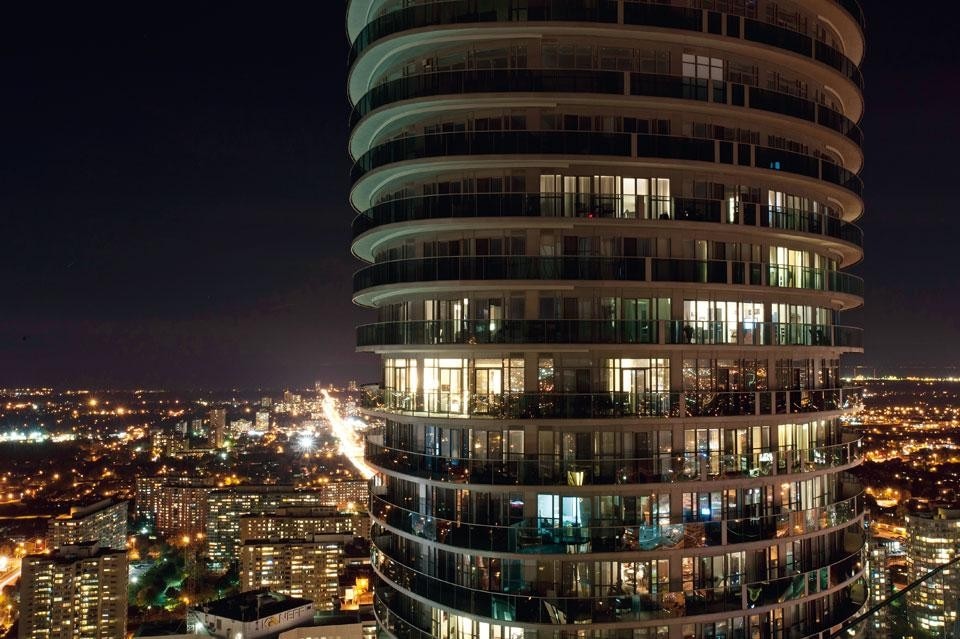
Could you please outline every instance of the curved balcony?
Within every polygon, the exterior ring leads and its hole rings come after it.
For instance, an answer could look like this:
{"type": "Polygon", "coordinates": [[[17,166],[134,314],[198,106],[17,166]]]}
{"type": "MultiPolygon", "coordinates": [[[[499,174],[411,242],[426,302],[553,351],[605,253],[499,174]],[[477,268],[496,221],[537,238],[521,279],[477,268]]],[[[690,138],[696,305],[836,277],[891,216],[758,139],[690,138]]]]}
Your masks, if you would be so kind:
{"type": "Polygon", "coordinates": [[[863,191],[862,181],[857,175],[826,160],[779,149],[708,139],[653,134],[556,131],[505,131],[483,132],[470,131],[432,134],[399,138],[374,147],[358,159],[351,170],[351,180],[354,185],[367,173],[398,162],[459,156],[504,155],[508,156],[533,155],[604,156],[626,159],[653,158],[727,164],[745,166],[783,172],[823,181],[845,189],[860,199],[863,191]]]}
{"type": "Polygon", "coordinates": [[[350,118],[351,129],[369,113],[383,106],[410,99],[446,95],[458,95],[480,93],[579,93],[621,95],[625,94],[624,72],[614,71],[533,69],[474,69],[468,70],[436,72],[394,79],[371,88],[353,107],[350,118]]]}
{"type": "Polygon", "coordinates": [[[506,525],[477,524],[426,515],[398,506],[376,495],[371,495],[371,516],[381,523],[418,538],[474,552],[544,555],[551,554],[631,553],[681,549],[690,549],[745,544],[806,535],[840,527],[857,520],[863,512],[865,502],[862,493],[823,507],[756,517],[740,517],[715,521],[671,523],[629,522],[611,519],[585,525],[562,524],[556,520],[539,518],[526,519],[506,525]]]}
{"type": "Polygon", "coordinates": [[[862,328],[832,325],[743,322],[652,320],[498,320],[428,320],[397,322],[384,322],[362,325],[357,328],[357,347],[390,346],[521,344],[602,344],[669,345],[808,346],[862,349],[862,328]]]}
{"type": "Polygon", "coordinates": [[[861,31],[866,31],[866,26],[865,19],[862,8],[857,0],[834,0],[832,1],[843,9],[854,19],[861,31]]]}
{"type": "MultiPolygon", "coordinates": [[[[856,225],[828,215],[803,210],[741,202],[732,210],[728,201],[696,198],[577,194],[517,193],[469,193],[465,194],[443,194],[396,199],[383,202],[355,217],[352,226],[355,243],[354,250],[358,252],[356,240],[366,233],[386,225],[444,219],[507,218],[575,218],[581,220],[623,220],[623,224],[660,227],[671,222],[693,222],[730,225],[730,229],[759,227],[830,238],[863,249],[863,230],[856,225]]],[[[371,248],[365,244],[365,254],[371,248]]]]}
{"type": "Polygon", "coordinates": [[[430,73],[395,79],[374,87],[359,100],[352,110],[350,123],[353,128],[369,113],[384,106],[405,100],[428,97],[485,93],[580,93],[622,96],[626,95],[677,99],[737,106],[793,117],[823,126],[846,137],[859,147],[863,142],[863,135],[859,126],[841,113],[812,101],[785,93],[731,82],[711,82],[678,76],[598,70],[520,69],[476,69],[430,73]],[[625,80],[628,76],[630,80],[628,91],[625,80]]]}
{"type": "Polygon", "coordinates": [[[671,258],[552,256],[451,256],[449,257],[417,258],[375,263],[356,271],[353,282],[355,301],[363,303],[363,292],[370,288],[389,285],[450,281],[456,283],[459,290],[465,281],[526,280],[561,281],[565,280],[578,281],[659,282],[761,286],[839,293],[859,298],[863,297],[863,280],[849,273],[819,269],[721,260],[703,260],[671,258]]]}
{"type": "Polygon", "coordinates": [[[558,0],[530,3],[522,0],[502,8],[493,7],[488,10],[479,10],[475,2],[468,0],[447,0],[428,4],[401,8],[385,14],[366,24],[352,44],[347,63],[351,66],[365,50],[377,41],[400,32],[425,27],[460,24],[473,24],[497,22],[557,21],[590,22],[617,24],[617,0],[558,0]]]}
{"type": "Polygon", "coordinates": [[[507,618],[523,623],[557,625],[638,621],[656,618],[694,617],[698,615],[739,612],[808,599],[848,583],[861,575],[865,561],[863,548],[850,553],[838,550],[830,563],[805,572],[789,576],[742,584],[743,577],[726,579],[719,585],[713,582],[697,584],[685,581],[659,583],[655,592],[641,593],[625,588],[602,597],[559,594],[555,585],[535,582],[522,582],[501,585],[502,590],[494,592],[460,585],[425,574],[409,567],[396,557],[388,542],[374,548],[372,562],[378,575],[396,588],[401,588],[431,602],[473,615],[495,619],[507,618]]]}
{"type": "Polygon", "coordinates": [[[453,459],[387,447],[367,441],[365,461],[383,470],[436,481],[476,485],[521,486],[582,486],[647,484],[710,481],[798,474],[848,466],[863,459],[863,452],[860,440],[850,442],[808,449],[771,451],[749,454],[737,454],[714,451],[674,453],[653,458],[627,459],[606,458],[571,460],[548,455],[524,454],[512,459],[453,459]]]}
{"type": "Polygon", "coordinates": [[[830,389],[724,392],[691,391],[570,393],[519,392],[499,393],[408,392],[388,389],[366,400],[365,408],[370,411],[417,417],[463,419],[600,419],[656,417],[713,417],[781,415],[850,410],[861,404],[862,388],[832,388],[830,389]]]}
{"type": "MultiPolygon", "coordinates": [[[[431,631],[423,629],[405,616],[405,612],[401,613],[391,607],[391,602],[395,603],[397,598],[407,596],[387,582],[379,578],[375,580],[374,605],[374,614],[378,624],[381,639],[436,639],[436,635],[431,631]]],[[[810,623],[801,625],[793,628],[798,639],[824,639],[824,632],[847,621],[865,609],[864,602],[853,599],[848,593],[846,600],[831,608],[829,612],[810,623]]],[[[623,639],[623,630],[616,627],[606,627],[601,629],[591,629],[591,639],[623,639]]],[[[836,639],[841,635],[837,632],[829,635],[826,639],[836,639]]],[[[647,624],[656,624],[658,619],[654,617],[647,624]]],[[[406,610],[407,606],[401,606],[401,610],[406,610]]]]}
{"type": "MultiPolygon", "coordinates": [[[[348,60],[350,66],[373,44],[389,36],[405,31],[454,25],[473,25],[486,23],[535,22],[589,22],[618,25],[618,2],[614,0],[555,0],[551,2],[523,2],[481,10],[474,0],[451,0],[396,9],[367,24],[352,44],[348,60]]],[[[838,50],[805,34],[777,25],[745,17],[699,9],[629,0],[623,4],[623,25],[674,29],[766,45],[816,61],[840,73],[862,92],[863,78],[857,65],[838,50]],[[722,22],[727,22],[726,34],[722,27],[722,22]]]]}

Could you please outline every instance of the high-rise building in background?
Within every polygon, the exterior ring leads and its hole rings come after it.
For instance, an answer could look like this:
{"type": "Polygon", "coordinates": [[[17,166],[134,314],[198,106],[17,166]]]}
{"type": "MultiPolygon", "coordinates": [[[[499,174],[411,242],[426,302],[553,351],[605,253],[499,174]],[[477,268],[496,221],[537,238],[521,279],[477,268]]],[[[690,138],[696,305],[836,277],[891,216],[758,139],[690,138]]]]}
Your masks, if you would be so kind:
{"type": "Polygon", "coordinates": [[[254,430],[262,434],[270,429],[270,410],[259,410],[255,414],[254,430]]]}
{"type": "Polygon", "coordinates": [[[218,408],[220,409],[213,409],[208,412],[208,418],[210,423],[209,434],[211,447],[219,449],[224,446],[226,431],[226,409],[218,408]]]}
{"type": "Polygon", "coordinates": [[[102,548],[126,549],[128,505],[126,501],[115,501],[111,499],[105,499],[88,506],[71,508],[70,512],[51,519],[48,524],[48,548],[57,549],[64,546],[71,546],[85,542],[97,542],[102,548]]]}
{"type": "Polygon", "coordinates": [[[251,420],[243,419],[230,420],[230,434],[232,438],[237,439],[242,435],[246,435],[253,428],[253,423],[251,420]]]}
{"type": "Polygon", "coordinates": [[[866,602],[861,497],[843,472],[861,463],[860,444],[845,437],[840,419],[858,400],[839,378],[840,356],[861,350],[861,330],[841,325],[840,313],[862,305],[862,280],[843,270],[862,259],[861,145],[863,22],[856,0],[730,2],[609,0],[447,2],[349,1],[351,121],[353,253],[369,264],[354,275],[355,302],[376,309],[377,322],[358,328],[358,347],[383,357],[382,430],[367,438],[367,462],[378,470],[371,499],[378,617],[384,631],[398,637],[603,638],[807,637],[840,625],[866,602]]]}
{"type": "MultiPolygon", "coordinates": [[[[906,550],[909,582],[917,581],[936,568],[955,559],[960,551],[960,505],[912,503],[904,518],[906,530],[906,550]]],[[[929,637],[956,637],[960,631],[958,616],[960,609],[960,573],[954,568],[947,568],[939,573],[936,577],[924,580],[915,588],[906,594],[907,617],[912,631],[918,639],[929,637]]]]}
{"type": "Polygon", "coordinates": [[[877,499],[877,509],[870,508],[868,516],[869,523],[867,543],[868,561],[865,572],[869,589],[871,606],[880,606],[879,611],[868,619],[868,639],[892,639],[910,634],[909,626],[902,603],[894,606],[885,605],[889,597],[902,591],[908,584],[909,574],[904,534],[905,530],[903,516],[906,512],[897,508],[898,499],[877,499]]]}
{"type": "Polygon", "coordinates": [[[163,480],[159,485],[154,481],[137,481],[138,512],[140,512],[141,487],[143,488],[144,512],[149,513],[149,507],[155,507],[153,521],[156,531],[163,535],[188,535],[205,534],[209,515],[209,507],[208,498],[211,492],[215,490],[214,480],[206,478],[169,477],[171,478],[150,478],[163,480]]]}
{"type": "Polygon", "coordinates": [[[353,535],[324,534],[302,538],[246,540],[239,548],[241,590],[245,591],[265,588],[289,596],[311,599],[318,611],[333,611],[338,609],[339,587],[339,577],[343,564],[345,546],[353,540],[353,535]]]}
{"type": "Polygon", "coordinates": [[[155,456],[175,456],[181,454],[189,448],[189,439],[177,429],[171,430],[165,429],[161,429],[151,433],[151,445],[152,451],[155,456]]]}
{"type": "Polygon", "coordinates": [[[369,496],[369,488],[367,480],[363,479],[349,480],[334,480],[325,482],[315,487],[321,496],[321,504],[362,510],[366,509],[369,496]]]}
{"type": "Polygon", "coordinates": [[[156,519],[156,515],[159,505],[160,492],[162,488],[169,479],[162,476],[139,476],[135,478],[135,516],[137,520],[151,523],[155,523],[156,519]]]}
{"type": "Polygon", "coordinates": [[[23,559],[20,593],[19,639],[122,639],[126,636],[128,563],[125,549],[103,548],[95,542],[67,545],[48,555],[28,555],[23,559]]]}
{"type": "Polygon", "coordinates": [[[284,507],[312,507],[325,505],[319,492],[311,490],[299,490],[290,485],[241,485],[210,491],[207,497],[207,515],[206,522],[207,554],[214,569],[225,569],[237,561],[240,542],[240,520],[242,515],[270,513],[284,507]]]}

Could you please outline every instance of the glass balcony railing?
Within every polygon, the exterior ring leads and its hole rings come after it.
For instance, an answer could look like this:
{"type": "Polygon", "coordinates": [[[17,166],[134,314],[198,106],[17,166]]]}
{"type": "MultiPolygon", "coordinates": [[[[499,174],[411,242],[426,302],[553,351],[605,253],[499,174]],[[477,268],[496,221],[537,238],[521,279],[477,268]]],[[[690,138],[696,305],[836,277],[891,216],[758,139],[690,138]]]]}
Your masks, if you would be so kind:
{"type": "Polygon", "coordinates": [[[821,234],[853,244],[859,247],[863,247],[863,232],[861,228],[853,224],[846,223],[835,217],[803,210],[763,205],[758,207],[743,204],[744,214],[744,224],[751,225],[755,224],[754,213],[759,212],[759,225],[763,227],[816,234],[821,234]]]}
{"type": "MultiPolygon", "coordinates": [[[[351,65],[374,43],[389,36],[408,30],[462,24],[559,21],[592,22],[610,24],[618,24],[618,1],[611,0],[516,0],[482,8],[473,0],[450,0],[401,8],[373,20],[360,33],[350,48],[349,61],[351,65]]],[[[627,0],[623,5],[622,24],[675,29],[745,40],[771,46],[815,60],[841,73],[859,89],[863,90],[863,78],[859,68],[840,51],[805,34],[777,25],[734,14],[723,14],[709,10],[632,0],[627,0]],[[725,19],[727,23],[726,34],[720,26],[725,19]]]]}
{"type": "Polygon", "coordinates": [[[845,639],[859,637],[871,637],[881,639],[892,639],[902,637],[913,637],[917,639],[945,639],[957,637],[959,628],[957,620],[960,606],[954,594],[957,580],[955,570],[960,562],[960,555],[923,575],[880,601],[872,601],[870,607],[845,623],[841,629],[820,639],[845,639]]]}
{"type": "Polygon", "coordinates": [[[625,95],[625,74],[619,71],[559,69],[472,69],[429,73],[395,79],[374,87],[357,102],[351,114],[351,126],[355,125],[368,113],[385,105],[408,99],[442,95],[453,95],[473,93],[502,92],[593,93],[599,94],[625,95]]]}
{"type": "Polygon", "coordinates": [[[809,100],[781,92],[729,82],[710,82],[677,76],[602,70],[548,69],[471,69],[429,73],[394,79],[374,87],[359,100],[352,110],[350,123],[353,127],[366,115],[377,108],[404,100],[434,96],[509,92],[586,93],[610,95],[625,95],[625,77],[630,77],[630,95],[716,102],[782,114],[822,125],[846,136],[858,145],[862,145],[863,137],[858,125],[842,114],[809,100]],[[740,99],[746,90],[749,100],[740,99]]]}
{"type": "MultiPolygon", "coordinates": [[[[403,601],[404,595],[388,581],[380,578],[375,578],[374,613],[378,623],[378,632],[377,639],[436,639],[436,634],[417,625],[418,622],[407,617],[408,605],[403,601]]],[[[792,627],[786,636],[790,639],[824,639],[828,636],[833,639],[839,635],[829,635],[829,630],[855,615],[863,608],[862,595],[864,588],[862,580],[858,580],[842,593],[843,597],[841,601],[832,603],[828,612],[809,621],[792,627]]],[[[609,626],[605,629],[591,629],[591,639],[624,639],[624,632],[632,633],[632,630],[609,626]]],[[[727,639],[750,639],[754,636],[746,629],[736,629],[727,635],[727,639]]]]}
{"type": "Polygon", "coordinates": [[[718,260],[703,260],[671,258],[554,256],[451,256],[445,257],[404,259],[372,264],[357,271],[353,279],[355,295],[376,286],[443,281],[542,280],[599,280],[633,282],[680,282],[779,287],[835,292],[859,297],[863,295],[863,279],[848,273],[797,266],[786,266],[718,260]]]}
{"type": "Polygon", "coordinates": [[[473,0],[444,0],[437,2],[400,8],[377,18],[365,26],[352,45],[348,60],[350,65],[371,45],[381,39],[406,30],[432,26],[497,22],[575,21],[582,22],[617,23],[617,0],[511,0],[492,7],[489,2],[482,10],[473,0]]]}
{"type": "Polygon", "coordinates": [[[371,411],[429,417],[463,419],[601,419],[632,417],[709,417],[795,414],[853,409],[860,405],[862,393],[861,388],[831,388],[811,390],[744,391],[725,392],[705,391],[655,391],[634,393],[615,391],[591,393],[518,392],[498,393],[446,392],[418,392],[387,390],[367,397],[363,407],[371,411]]]}
{"type": "Polygon", "coordinates": [[[603,458],[575,460],[562,459],[551,455],[512,455],[510,459],[478,459],[448,458],[386,447],[367,440],[365,460],[380,468],[426,479],[456,483],[521,486],[585,486],[648,483],[670,483],[778,475],[790,475],[847,466],[861,460],[863,454],[860,440],[816,448],[795,450],[777,450],[747,454],[732,454],[719,451],[683,452],[662,455],[654,458],[632,459],[603,458]]]}
{"type": "Polygon", "coordinates": [[[547,131],[496,131],[492,132],[455,132],[406,137],[386,142],[371,149],[358,159],[351,171],[351,178],[354,183],[368,172],[389,164],[407,160],[458,155],[516,154],[580,154],[624,157],[631,158],[631,135],[621,133],[606,133],[547,131]]]}
{"type": "MultiPolygon", "coordinates": [[[[351,168],[351,179],[354,184],[371,171],[397,162],[455,156],[510,155],[577,155],[672,159],[729,164],[734,164],[734,142],[666,135],[569,131],[521,131],[470,131],[439,133],[398,138],[376,146],[362,155],[351,168]]],[[[737,143],[737,158],[740,165],[796,174],[834,184],[861,196],[863,188],[861,179],[855,174],[824,159],[773,148],[737,143]]]]}
{"type": "Polygon", "coordinates": [[[821,213],[783,207],[774,207],[747,202],[735,203],[732,208],[729,201],[697,198],[577,194],[525,193],[459,193],[404,198],[385,201],[358,215],[353,222],[353,238],[382,225],[425,220],[485,217],[566,217],[570,218],[674,221],[755,226],[827,236],[844,241],[859,247],[863,247],[863,232],[860,227],[821,213]]]}
{"type": "Polygon", "coordinates": [[[838,586],[849,584],[862,576],[864,555],[862,549],[847,553],[842,548],[828,554],[823,566],[782,577],[747,583],[746,574],[698,583],[693,580],[661,582],[647,592],[639,592],[626,586],[602,596],[564,593],[563,589],[552,583],[501,580],[498,591],[464,586],[426,574],[407,565],[390,540],[384,539],[373,548],[372,563],[379,576],[396,587],[401,587],[437,604],[489,619],[510,619],[526,623],[559,624],[620,622],[744,611],[804,600],[826,593],[838,586]]]}
{"type": "Polygon", "coordinates": [[[863,143],[863,133],[859,126],[844,115],[825,106],[797,96],[758,87],[749,87],[749,107],[756,109],[792,116],[822,125],[846,136],[860,147],[863,143]]]}
{"type": "Polygon", "coordinates": [[[862,347],[862,330],[856,327],[807,324],[657,320],[496,320],[429,320],[376,323],[357,327],[357,346],[408,345],[558,344],[563,343],[586,344],[662,344],[739,345],[862,347]]]}
{"type": "Polygon", "coordinates": [[[371,495],[371,515],[378,522],[410,535],[466,550],[526,554],[585,554],[605,552],[634,552],[723,546],[786,538],[843,527],[857,520],[863,512],[864,504],[862,494],[822,507],[755,517],[735,517],[722,520],[672,523],[666,522],[625,522],[613,519],[574,525],[543,518],[524,519],[505,525],[466,522],[454,512],[448,518],[426,515],[405,508],[376,495],[371,495]]]}

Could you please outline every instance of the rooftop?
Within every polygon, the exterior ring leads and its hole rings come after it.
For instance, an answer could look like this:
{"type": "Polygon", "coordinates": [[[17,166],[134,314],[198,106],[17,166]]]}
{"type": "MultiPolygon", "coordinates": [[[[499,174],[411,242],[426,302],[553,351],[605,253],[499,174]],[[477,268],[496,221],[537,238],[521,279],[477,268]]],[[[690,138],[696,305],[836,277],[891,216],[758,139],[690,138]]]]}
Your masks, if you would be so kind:
{"type": "Polygon", "coordinates": [[[312,600],[300,598],[290,597],[264,589],[259,589],[240,593],[233,596],[206,603],[193,609],[201,613],[247,622],[313,604],[312,600]]]}
{"type": "Polygon", "coordinates": [[[57,520],[62,520],[79,519],[94,513],[117,505],[122,502],[117,502],[108,498],[86,506],[75,506],[71,507],[70,512],[62,514],[56,517],[57,520]]]}
{"type": "Polygon", "coordinates": [[[101,547],[99,541],[93,540],[62,546],[52,554],[33,554],[25,556],[25,560],[46,561],[60,563],[71,563],[80,559],[88,559],[97,558],[109,555],[121,555],[126,556],[126,550],[122,549],[113,549],[105,547],[101,547]]]}
{"type": "Polygon", "coordinates": [[[915,499],[911,499],[906,503],[907,514],[916,518],[929,519],[955,520],[960,519],[960,503],[944,501],[930,501],[915,499]]]}

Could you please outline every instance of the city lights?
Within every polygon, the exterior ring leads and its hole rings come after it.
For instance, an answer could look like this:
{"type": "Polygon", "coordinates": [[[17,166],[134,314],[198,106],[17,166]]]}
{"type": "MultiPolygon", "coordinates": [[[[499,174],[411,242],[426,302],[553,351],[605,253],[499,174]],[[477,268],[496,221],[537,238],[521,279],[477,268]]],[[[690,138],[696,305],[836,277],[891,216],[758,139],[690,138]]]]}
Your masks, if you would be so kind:
{"type": "Polygon", "coordinates": [[[363,439],[351,422],[345,419],[336,408],[335,402],[327,390],[322,390],[321,394],[323,398],[322,403],[324,414],[333,432],[339,443],[339,452],[346,457],[361,474],[365,478],[370,479],[374,474],[373,469],[368,466],[364,460],[364,450],[363,439]]]}

